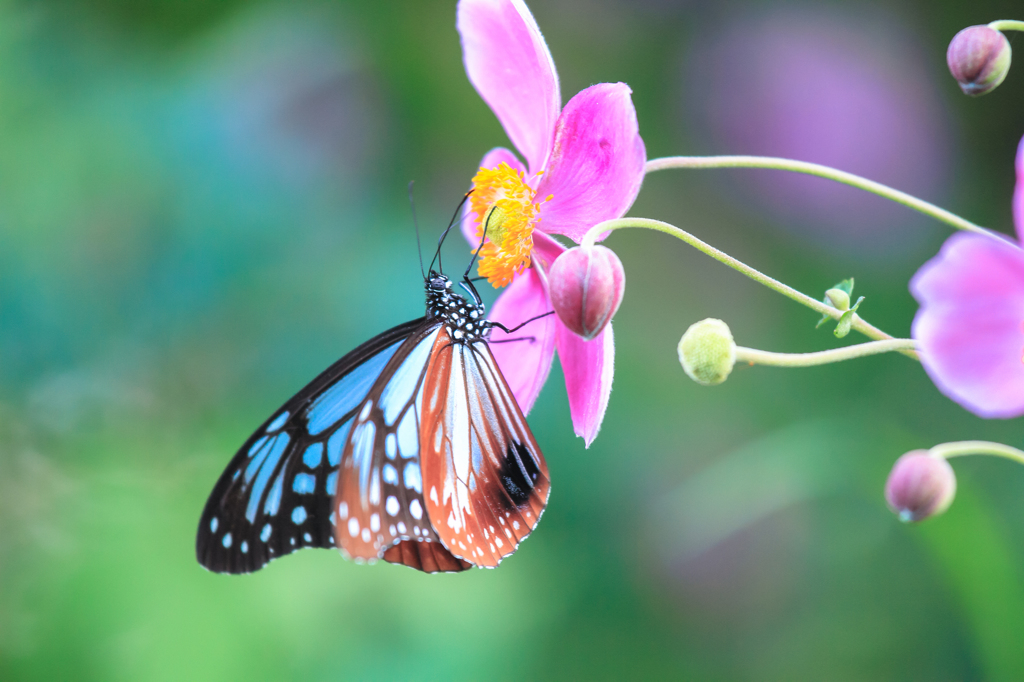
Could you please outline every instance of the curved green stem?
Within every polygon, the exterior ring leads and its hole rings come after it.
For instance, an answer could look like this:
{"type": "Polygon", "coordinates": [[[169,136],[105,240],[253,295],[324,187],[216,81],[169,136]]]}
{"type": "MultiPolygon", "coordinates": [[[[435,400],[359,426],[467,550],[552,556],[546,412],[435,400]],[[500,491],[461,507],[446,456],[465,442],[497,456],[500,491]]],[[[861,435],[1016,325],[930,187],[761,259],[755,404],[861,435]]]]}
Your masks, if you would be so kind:
{"type": "Polygon", "coordinates": [[[745,156],[719,156],[697,157],[676,156],[652,159],[647,162],[645,168],[646,173],[669,169],[750,168],[776,169],[817,176],[852,186],[878,195],[904,205],[943,222],[957,229],[990,235],[990,231],[935,205],[877,182],[849,173],[818,164],[773,157],[745,156]]]}
{"type": "Polygon", "coordinates": [[[893,339],[869,342],[825,351],[805,353],[781,353],[764,351],[742,347],[736,347],[736,362],[782,367],[809,367],[843,361],[892,351],[913,350],[917,343],[911,339],[893,339]]]}
{"type": "MultiPolygon", "coordinates": [[[[845,312],[813,298],[766,275],[706,243],[685,231],[668,223],[656,220],[640,218],[621,218],[600,223],[591,228],[579,243],[583,247],[593,247],[598,236],[606,232],[627,228],[640,228],[656,230],[674,236],[713,258],[771,289],[819,313],[838,320],[845,312]]],[[[873,339],[880,340],[890,340],[894,338],[870,324],[854,313],[852,328],[873,339]]],[[[904,355],[917,359],[917,354],[912,350],[901,350],[904,355]]]]}
{"type": "Polygon", "coordinates": [[[972,455],[989,455],[1001,457],[1024,464],[1024,451],[999,443],[984,441],[962,441],[958,442],[945,443],[932,447],[928,452],[933,456],[948,459],[954,457],[972,455]]]}
{"type": "Polygon", "coordinates": [[[1024,21],[1012,20],[998,20],[988,23],[989,28],[1001,31],[1015,30],[1016,31],[1024,31],[1024,21]]]}

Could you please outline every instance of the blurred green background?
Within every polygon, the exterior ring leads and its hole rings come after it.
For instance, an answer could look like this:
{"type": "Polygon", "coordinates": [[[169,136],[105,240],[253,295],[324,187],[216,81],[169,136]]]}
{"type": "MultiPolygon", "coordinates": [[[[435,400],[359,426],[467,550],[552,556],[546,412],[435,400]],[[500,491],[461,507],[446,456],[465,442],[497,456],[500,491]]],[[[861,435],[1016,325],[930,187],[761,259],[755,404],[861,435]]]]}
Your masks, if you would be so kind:
{"type": "MultiPolygon", "coordinates": [[[[422,294],[405,183],[415,179],[419,220],[429,240],[443,228],[486,149],[508,142],[463,72],[452,1],[202,3],[195,0],[3,0],[0,4],[0,680],[676,679],[727,680],[1024,680],[1024,471],[1007,461],[958,459],[959,495],[949,513],[918,526],[901,525],[886,509],[881,491],[891,464],[904,450],[977,437],[1021,446],[1020,420],[987,423],[940,395],[917,364],[895,355],[812,369],[739,368],[725,385],[708,389],[690,383],[677,363],[675,345],[688,324],[711,315],[728,320],[741,346],[803,352],[841,344],[806,311],[662,234],[626,230],[608,239],[627,269],[627,295],[617,318],[616,384],[602,432],[589,451],[573,436],[558,364],[529,419],[551,469],[553,493],[538,531],[499,570],[432,576],[389,565],[358,566],[331,552],[302,552],[245,578],[209,574],[194,560],[194,531],[205,498],[235,450],[262,420],[320,370],[372,334],[422,314],[422,294]]],[[[992,95],[968,100],[945,71],[945,46],[960,27],[1021,15],[1019,2],[928,0],[808,3],[547,0],[531,5],[560,71],[563,100],[594,82],[629,82],[649,154],[772,153],[832,164],[906,189],[995,229],[1010,231],[1014,149],[1024,130],[1024,64],[992,95]]],[[[905,283],[948,235],[948,228],[847,188],[761,171],[675,171],[649,177],[631,214],[670,221],[815,297],[843,277],[856,276],[864,317],[895,335],[907,335],[915,308],[905,283]]],[[[451,240],[448,263],[466,262],[466,245],[451,240]]]]}

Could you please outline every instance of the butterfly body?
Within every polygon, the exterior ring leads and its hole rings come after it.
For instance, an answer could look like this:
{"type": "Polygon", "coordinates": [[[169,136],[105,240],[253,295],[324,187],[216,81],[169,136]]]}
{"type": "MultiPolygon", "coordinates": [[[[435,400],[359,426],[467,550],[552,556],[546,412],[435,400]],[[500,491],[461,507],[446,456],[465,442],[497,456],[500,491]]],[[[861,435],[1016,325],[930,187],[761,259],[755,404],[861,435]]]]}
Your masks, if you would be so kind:
{"type": "Polygon", "coordinates": [[[427,316],[394,328],[366,342],[335,363],[292,398],[246,441],[217,483],[201,517],[196,544],[198,561],[213,572],[242,573],[258,570],[269,561],[303,547],[336,547],[356,562],[383,559],[429,572],[458,571],[473,566],[493,567],[512,552],[537,524],[549,495],[548,467],[487,345],[491,325],[470,281],[465,281],[472,300],[452,291],[449,278],[433,272],[425,281],[427,316]]]}

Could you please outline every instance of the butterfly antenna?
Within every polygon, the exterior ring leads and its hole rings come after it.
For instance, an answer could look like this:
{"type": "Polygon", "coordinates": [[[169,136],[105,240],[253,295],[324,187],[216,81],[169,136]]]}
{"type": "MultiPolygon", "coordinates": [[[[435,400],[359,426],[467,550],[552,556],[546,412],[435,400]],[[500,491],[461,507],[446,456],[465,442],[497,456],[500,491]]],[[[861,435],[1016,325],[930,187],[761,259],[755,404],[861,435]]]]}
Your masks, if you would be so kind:
{"type": "Polygon", "coordinates": [[[493,209],[488,212],[479,246],[474,252],[470,262],[464,274],[463,279],[468,281],[470,273],[486,240],[488,227],[490,219],[493,214],[493,209]]]}
{"type": "Polygon", "coordinates": [[[423,266],[422,253],[422,249],[415,206],[413,193],[414,181],[410,181],[408,185],[408,191],[414,224],[421,273],[425,281],[427,278],[423,266]]]}
{"type": "Polygon", "coordinates": [[[481,306],[482,300],[469,275],[477,259],[479,253],[483,245],[486,240],[489,223],[493,210],[488,213],[484,225],[480,245],[474,252],[468,267],[464,273],[461,285],[465,290],[471,294],[476,304],[481,306]]]}
{"type": "Polygon", "coordinates": [[[471,188],[464,196],[457,207],[455,212],[449,224],[438,240],[438,246],[434,256],[429,264],[432,270],[434,261],[437,260],[439,270],[443,273],[443,267],[441,261],[441,248],[447,236],[456,222],[463,207],[468,200],[473,191],[471,188]]]}

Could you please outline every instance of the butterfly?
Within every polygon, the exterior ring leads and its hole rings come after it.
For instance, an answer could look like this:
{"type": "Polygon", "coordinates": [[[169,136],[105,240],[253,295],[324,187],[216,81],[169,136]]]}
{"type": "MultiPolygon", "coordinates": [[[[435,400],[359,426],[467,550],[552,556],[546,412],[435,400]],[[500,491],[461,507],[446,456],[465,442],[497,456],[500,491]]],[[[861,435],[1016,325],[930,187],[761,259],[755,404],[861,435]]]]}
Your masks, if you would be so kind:
{"type": "Polygon", "coordinates": [[[222,573],[249,573],[302,547],[336,548],[356,562],[389,561],[430,573],[462,571],[473,566],[495,568],[537,525],[551,491],[547,465],[521,411],[487,345],[492,327],[515,332],[485,318],[484,306],[467,270],[460,284],[469,297],[453,291],[451,279],[432,268],[425,274],[426,315],[371,338],[333,364],[276,411],[241,447],[215,485],[202,513],[196,540],[197,561],[209,570],[222,573]]]}

